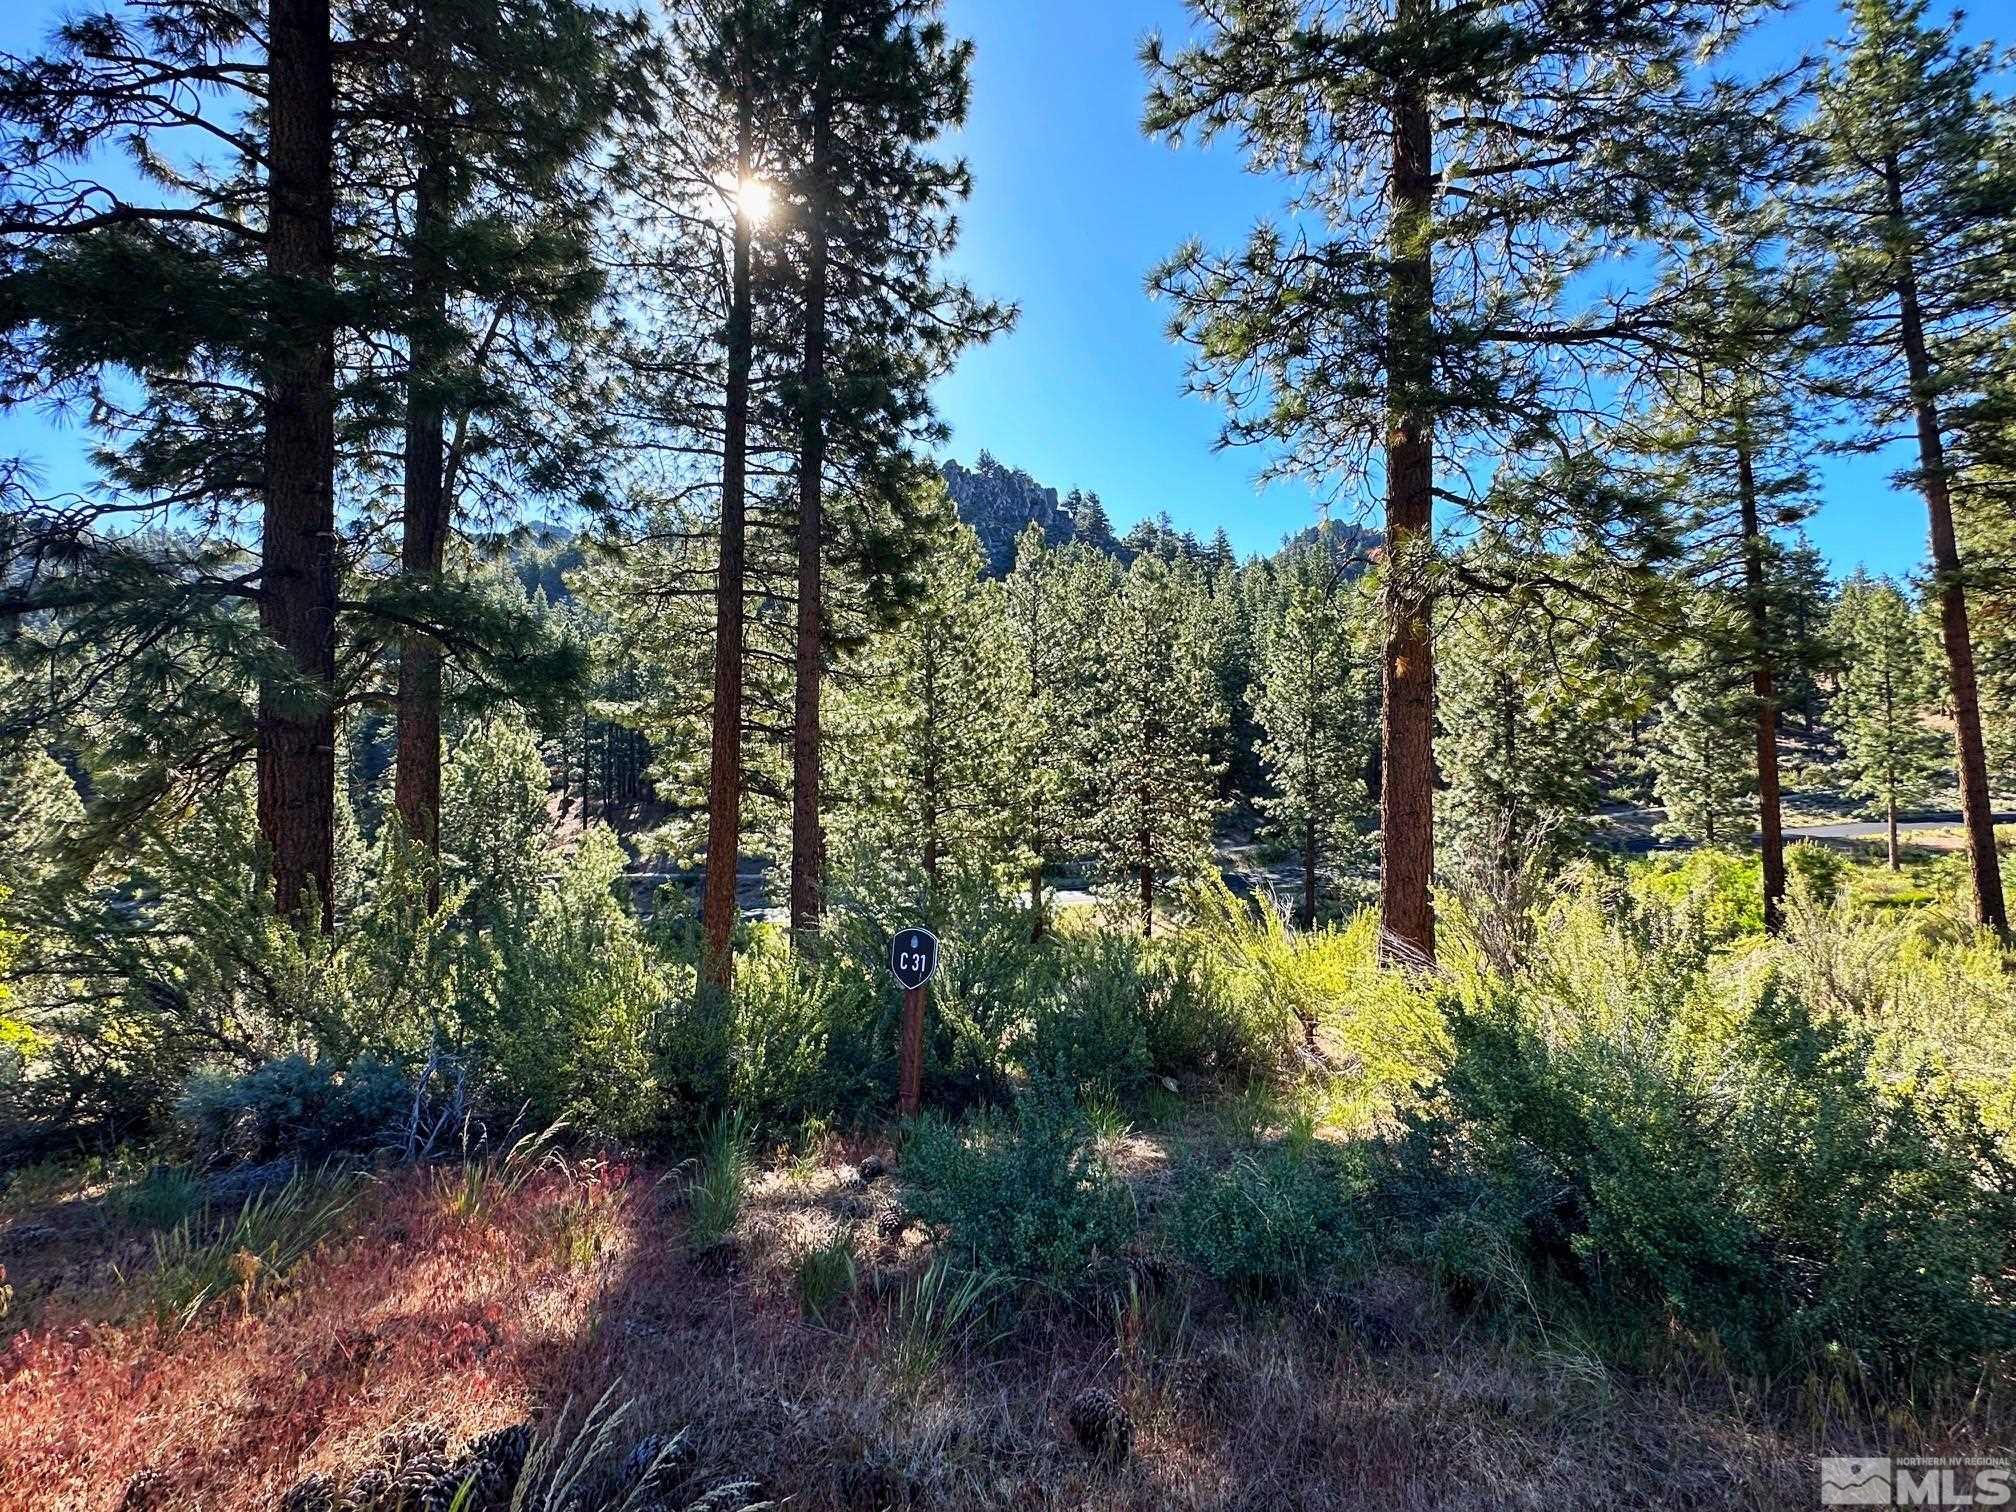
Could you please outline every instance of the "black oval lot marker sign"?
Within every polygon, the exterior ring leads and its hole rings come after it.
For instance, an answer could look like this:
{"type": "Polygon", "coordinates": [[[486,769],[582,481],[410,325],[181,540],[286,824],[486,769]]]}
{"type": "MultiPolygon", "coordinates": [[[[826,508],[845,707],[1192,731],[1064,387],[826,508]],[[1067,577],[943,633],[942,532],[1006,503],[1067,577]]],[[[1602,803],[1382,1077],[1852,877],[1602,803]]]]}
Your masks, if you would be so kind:
{"type": "Polygon", "coordinates": [[[915,991],[929,981],[937,968],[939,953],[939,940],[930,930],[920,927],[912,927],[900,931],[892,938],[890,948],[890,970],[905,991],[915,991]]]}

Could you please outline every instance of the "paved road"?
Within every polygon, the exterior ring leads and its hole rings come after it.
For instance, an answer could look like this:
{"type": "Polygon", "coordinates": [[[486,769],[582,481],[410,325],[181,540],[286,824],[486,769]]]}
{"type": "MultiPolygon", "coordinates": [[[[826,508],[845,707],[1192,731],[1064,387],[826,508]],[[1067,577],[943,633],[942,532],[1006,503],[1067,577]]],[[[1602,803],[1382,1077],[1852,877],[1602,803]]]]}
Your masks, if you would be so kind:
{"type": "MultiPolygon", "coordinates": [[[[1853,821],[1821,825],[1787,826],[1785,833],[1787,840],[1810,839],[1844,839],[1883,838],[1887,836],[1887,823],[1880,821],[1853,821]]],[[[1961,822],[1961,816],[1957,811],[1941,815],[1920,816],[1900,821],[1898,826],[1900,834],[1956,828],[1961,822]]],[[[2016,813],[1998,811],[1993,817],[1996,824],[2016,823],[2016,813]]]]}

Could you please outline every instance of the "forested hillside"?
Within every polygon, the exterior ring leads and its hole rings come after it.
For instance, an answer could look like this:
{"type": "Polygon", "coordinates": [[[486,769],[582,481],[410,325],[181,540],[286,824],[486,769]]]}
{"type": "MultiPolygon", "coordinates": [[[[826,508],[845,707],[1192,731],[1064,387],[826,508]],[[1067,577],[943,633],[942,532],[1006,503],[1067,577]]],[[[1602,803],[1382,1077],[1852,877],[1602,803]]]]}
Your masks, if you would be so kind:
{"type": "Polygon", "coordinates": [[[987,110],[968,29],[1006,0],[135,0],[78,12],[31,0],[33,36],[0,32],[0,1509],[409,1509],[1797,1507],[1880,1472],[1895,1504],[1992,1504],[2016,1465],[2016,966],[1997,802],[2016,777],[2016,60],[1926,0],[1217,0],[1143,9],[1135,113],[1156,174],[1105,174],[1037,98],[987,110]],[[1127,276],[1195,449],[1137,392],[1108,498],[1003,464],[950,422],[954,380],[1064,294],[972,219],[976,153],[1008,139],[1115,206],[1072,234],[1118,246],[1125,194],[1161,194],[1195,223],[1127,276]],[[1204,515],[1190,471],[1232,459],[1275,490],[1204,515]]]}

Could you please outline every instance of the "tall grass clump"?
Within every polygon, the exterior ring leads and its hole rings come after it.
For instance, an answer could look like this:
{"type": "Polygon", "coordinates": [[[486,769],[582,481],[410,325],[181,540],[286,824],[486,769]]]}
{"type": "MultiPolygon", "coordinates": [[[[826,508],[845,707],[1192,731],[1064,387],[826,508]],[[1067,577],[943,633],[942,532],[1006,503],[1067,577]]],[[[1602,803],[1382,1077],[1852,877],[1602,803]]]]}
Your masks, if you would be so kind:
{"type": "Polygon", "coordinates": [[[747,1124],[739,1113],[719,1115],[709,1128],[685,1193],[689,1212],[688,1239],[694,1249],[706,1249],[728,1238],[739,1220],[755,1168],[747,1124]]]}
{"type": "Polygon", "coordinates": [[[471,1123],[464,1120],[459,1160],[433,1167],[431,1176],[434,1192],[447,1212],[459,1220],[474,1221],[517,1194],[543,1168],[562,1160],[555,1146],[567,1127],[559,1122],[540,1130],[530,1131],[500,1151],[472,1137],[471,1123]]]}
{"type": "Polygon", "coordinates": [[[248,1309],[255,1295],[281,1282],[332,1232],[360,1193],[360,1177],[324,1175],[299,1174],[284,1184],[252,1195],[229,1219],[220,1223],[208,1208],[188,1217],[154,1241],[154,1266],[146,1284],[156,1319],[166,1327],[181,1327],[191,1323],[208,1302],[235,1293],[248,1309]]]}
{"type": "MultiPolygon", "coordinates": [[[[564,1404],[549,1424],[533,1436],[508,1503],[513,1512],[661,1512],[677,1507],[687,1512],[764,1512],[778,1503],[751,1499],[758,1494],[754,1481],[724,1479],[707,1487],[703,1494],[673,1494],[676,1486],[691,1479],[689,1461],[693,1451],[688,1430],[639,1437],[635,1403],[616,1399],[621,1382],[611,1385],[594,1405],[578,1413],[573,1401],[564,1404]]],[[[461,1486],[446,1512],[474,1512],[480,1504],[474,1482],[461,1486]]]]}
{"type": "Polygon", "coordinates": [[[902,1287],[891,1310],[884,1359],[899,1394],[912,1397],[939,1371],[950,1356],[985,1349],[996,1340],[983,1332],[1003,1284],[998,1274],[978,1269],[961,1269],[939,1256],[902,1287]]]}
{"type": "Polygon", "coordinates": [[[802,1315],[811,1322],[822,1322],[833,1309],[852,1294],[856,1283],[857,1271],[851,1230],[844,1225],[837,1228],[821,1242],[806,1245],[797,1255],[794,1268],[795,1288],[802,1315]]]}

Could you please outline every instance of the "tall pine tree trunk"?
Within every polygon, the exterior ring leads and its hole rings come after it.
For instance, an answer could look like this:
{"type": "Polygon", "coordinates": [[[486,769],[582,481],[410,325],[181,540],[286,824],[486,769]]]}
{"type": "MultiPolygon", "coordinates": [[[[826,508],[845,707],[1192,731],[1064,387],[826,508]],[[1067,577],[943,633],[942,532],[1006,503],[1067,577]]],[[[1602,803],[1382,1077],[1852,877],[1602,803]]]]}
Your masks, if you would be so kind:
{"type": "Polygon", "coordinates": [[[1745,591],[1745,609],[1750,642],[1756,770],[1762,850],[1763,916],[1766,931],[1774,935],[1783,929],[1786,879],[1777,742],[1777,697],[1771,651],[1768,590],[1765,571],[1765,541],[1759,516],[1753,457],[1747,439],[1738,443],[1736,452],[1745,591]]]}
{"type": "MultiPolygon", "coordinates": [[[[1900,331],[1912,392],[1923,489],[1930,517],[1930,540],[1953,707],[1963,823],[1967,836],[1977,921],[2005,935],[2008,919],[1996,848],[1976,671],[1961,560],[1953,518],[1949,480],[1914,267],[1907,252],[1899,252],[1895,288],[1899,302],[1900,331]]],[[[1894,156],[1885,159],[1884,174],[1897,246],[1908,246],[1899,164],[1894,156]]]]}
{"type": "MultiPolygon", "coordinates": [[[[415,333],[410,344],[406,400],[402,573],[416,583],[436,581],[442,569],[448,521],[445,479],[445,418],[432,359],[447,306],[435,243],[441,212],[442,177],[434,144],[424,143],[413,208],[412,293],[415,333]]],[[[441,793],[441,709],[444,657],[433,637],[410,627],[402,639],[396,701],[395,807],[409,835],[431,852],[438,853],[441,793]]],[[[429,889],[438,902],[438,878],[429,889]]]]}
{"type": "Polygon", "coordinates": [[[745,496],[750,378],[753,359],[752,222],[741,191],[750,176],[754,109],[746,79],[738,95],[736,151],[737,201],[733,233],[731,305],[727,333],[724,448],[719,529],[719,561],[715,600],[715,654],[709,788],[709,817],[703,907],[702,982],[725,995],[733,983],[733,935],[739,918],[738,885],[742,779],[742,716],[744,665],[745,496]]]}
{"type": "MultiPolygon", "coordinates": [[[[1390,963],[1428,964],[1434,959],[1433,867],[1434,693],[1432,632],[1433,466],[1429,410],[1432,381],[1432,134],[1428,101],[1410,88],[1401,87],[1393,101],[1390,328],[1388,362],[1390,425],[1387,447],[1385,626],[1381,744],[1382,796],[1381,957],[1390,963]]],[[[1433,0],[1400,0],[1400,33],[1418,35],[1432,10],[1433,0]]]]}
{"type": "Polygon", "coordinates": [[[333,322],[327,304],[334,273],[333,188],[333,55],[329,0],[270,0],[268,266],[285,316],[266,384],[266,478],[260,602],[261,627],[292,663],[292,680],[269,679],[260,686],[257,721],[257,811],[262,835],[270,850],[276,909],[298,917],[310,888],[318,894],[324,928],[333,920],[335,753],[334,713],[336,564],[334,502],[335,359],[333,322]]]}
{"type": "Polygon", "coordinates": [[[811,191],[807,201],[804,346],[801,379],[802,432],[800,453],[794,713],[792,747],[793,791],[790,921],[793,931],[804,935],[816,927],[822,908],[824,841],[821,823],[821,699],[823,675],[823,474],[826,452],[824,406],[828,280],[828,169],[831,99],[826,60],[822,54],[813,104],[811,191]]]}
{"type": "Polygon", "coordinates": [[[1888,868],[1894,873],[1901,871],[1901,863],[1899,839],[1898,808],[1894,787],[1888,796],[1887,813],[1888,868]]]}

